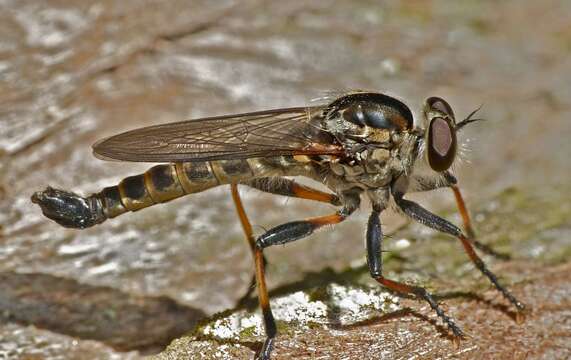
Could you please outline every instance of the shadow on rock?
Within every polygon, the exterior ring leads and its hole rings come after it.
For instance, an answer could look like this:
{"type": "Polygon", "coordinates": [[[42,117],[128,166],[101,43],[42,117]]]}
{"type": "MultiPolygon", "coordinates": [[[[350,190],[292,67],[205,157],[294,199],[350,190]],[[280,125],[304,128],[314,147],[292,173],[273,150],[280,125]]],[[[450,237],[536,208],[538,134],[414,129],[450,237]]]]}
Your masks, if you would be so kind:
{"type": "Polygon", "coordinates": [[[120,351],[138,350],[145,353],[154,353],[160,351],[174,339],[193,329],[198,321],[206,316],[202,311],[181,305],[166,297],[148,297],[131,295],[112,288],[81,284],[76,281],[45,274],[22,274],[5,272],[0,274],[0,321],[9,321],[35,326],[59,333],[83,339],[88,339],[100,341],[120,351]]]}

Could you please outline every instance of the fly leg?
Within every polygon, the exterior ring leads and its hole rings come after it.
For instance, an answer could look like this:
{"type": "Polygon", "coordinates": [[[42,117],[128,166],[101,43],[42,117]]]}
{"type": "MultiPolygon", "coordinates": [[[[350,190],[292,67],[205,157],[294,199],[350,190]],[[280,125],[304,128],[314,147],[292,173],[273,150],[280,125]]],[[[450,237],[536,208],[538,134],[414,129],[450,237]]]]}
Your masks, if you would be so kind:
{"type": "Polygon", "coordinates": [[[477,240],[475,232],[472,226],[471,219],[460,190],[457,184],[451,184],[450,187],[454,194],[458,210],[461,216],[468,240],[478,249],[484,253],[495,257],[499,259],[506,260],[510,260],[510,254],[500,253],[496,251],[491,247],[477,240]]]}
{"type": "Polygon", "coordinates": [[[273,338],[275,337],[277,330],[269,302],[269,298],[265,280],[265,258],[261,249],[256,248],[251,224],[244,209],[236,184],[232,184],[231,187],[233,199],[235,203],[239,218],[245,234],[253,254],[255,263],[255,274],[253,279],[254,283],[250,287],[246,297],[248,297],[255,284],[257,283],[259,303],[262,310],[264,320],[264,324],[267,337],[259,354],[259,359],[269,359],[269,355],[271,351],[273,338]]]}
{"type": "MultiPolygon", "coordinates": [[[[359,193],[347,192],[345,201],[346,205],[334,214],[320,217],[312,218],[300,221],[295,221],[280,225],[271,229],[255,240],[253,236],[252,227],[249,221],[240,198],[236,184],[232,184],[231,187],[233,197],[241,223],[254,255],[255,265],[255,278],[258,290],[258,295],[260,307],[262,311],[266,336],[264,343],[260,352],[257,358],[265,360],[270,358],[270,354],[273,346],[273,341],[277,333],[277,329],[270,305],[268,293],[265,281],[265,262],[263,252],[264,248],[272,245],[283,244],[303,238],[310,235],[316,230],[326,225],[332,225],[342,221],[358,208],[360,200],[359,193]]],[[[325,194],[315,190],[314,192],[325,194]]],[[[314,190],[306,187],[304,189],[314,190]]],[[[339,201],[335,195],[336,202],[339,201]]]]}
{"type": "Polygon", "coordinates": [[[256,278],[258,286],[258,294],[263,316],[266,333],[266,339],[259,354],[259,359],[269,359],[273,344],[274,339],[277,333],[275,321],[270,306],[268,294],[264,278],[263,249],[270,246],[285,244],[308,236],[320,228],[329,225],[333,225],[341,222],[357,209],[359,202],[358,193],[356,197],[351,197],[340,210],[334,214],[297,221],[290,222],[274,227],[256,239],[255,246],[256,278]]]}
{"type": "MultiPolygon", "coordinates": [[[[232,196],[240,221],[247,241],[251,251],[254,258],[256,258],[255,239],[253,235],[252,226],[248,218],[244,208],[238,191],[237,184],[233,183],[231,186],[231,190],[232,196]]],[[[253,291],[256,284],[256,273],[254,273],[251,280],[247,290],[245,294],[237,301],[237,306],[242,306],[250,297],[253,291]]],[[[266,257],[262,255],[262,265],[264,268],[267,263],[266,257]]]]}
{"type": "Polygon", "coordinates": [[[516,318],[517,323],[523,321],[523,312],[526,306],[518,300],[503,286],[499,282],[495,274],[491,272],[483,261],[475,251],[471,241],[462,232],[459,228],[446,220],[428,211],[415,202],[404,199],[403,194],[396,192],[393,196],[398,207],[409,217],[418,222],[435,230],[454,236],[460,240],[465,251],[478,270],[484,274],[496,288],[509,302],[515,306],[518,311],[516,318]]]}
{"type": "Polygon", "coordinates": [[[328,203],[336,206],[340,205],[339,197],[334,194],[328,193],[300,184],[299,184],[292,180],[284,178],[259,178],[241,183],[247,185],[261,191],[273,194],[316,201],[328,203]]]}
{"type": "Polygon", "coordinates": [[[475,247],[484,253],[503,260],[510,260],[510,255],[499,253],[489,246],[481,242],[476,239],[476,234],[473,228],[470,216],[456,179],[450,172],[447,171],[443,173],[443,178],[438,179],[418,177],[413,177],[413,181],[415,182],[414,191],[424,192],[433,190],[444,187],[448,187],[453,191],[457,207],[462,219],[464,228],[468,239],[475,247]]]}
{"type": "MultiPolygon", "coordinates": [[[[247,185],[261,191],[273,194],[310,200],[328,203],[334,205],[340,205],[339,199],[335,194],[328,193],[299,184],[290,179],[280,178],[258,178],[241,184],[247,185]]],[[[252,228],[246,216],[238,191],[236,183],[231,185],[232,196],[249,245],[253,255],[255,258],[255,240],[252,234],[252,228]]],[[[248,288],[245,294],[237,301],[237,306],[242,306],[250,297],[254,289],[256,282],[256,275],[254,274],[251,280],[248,288]]],[[[264,266],[267,266],[267,259],[263,257],[264,266]]]]}
{"type": "Polygon", "coordinates": [[[421,287],[410,285],[385,278],[382,273],[382,242],[383,238],[380,220],[380,215],[385,205],[374,204],[372,213],[369,218],[366,235],[367,253],[367,259],[370,275],[378,282],[382,285],[396,292],[412,294],[418,298],[426,301],[453,333],[455,337],[455,342],[457,345],[459,339],[464,336],[460,328],[456,325],[452,318],[446,315],[442,309],[427,290],[421,287]]]}

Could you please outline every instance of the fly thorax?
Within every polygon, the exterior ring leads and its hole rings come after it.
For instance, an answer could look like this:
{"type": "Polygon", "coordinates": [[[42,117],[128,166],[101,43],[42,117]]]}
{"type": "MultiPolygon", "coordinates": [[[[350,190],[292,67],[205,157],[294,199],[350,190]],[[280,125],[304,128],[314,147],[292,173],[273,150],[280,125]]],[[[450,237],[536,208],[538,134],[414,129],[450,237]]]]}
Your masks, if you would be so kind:
{"type": "Polygon", "coordinates": [[[357,154],[354,160],[346,162],[331,163],[330,166],[333,173],[340,177],[345,181],[359,186],[365,188],[377,188],[390,183],[391,177],[393,172],[390,166],[391,162],[390,159],[394,154],[394,150],[382,149],[368,149],[357,154]]]}
{"type": "Polygon", "coordinates": [[[409,175],[413,172],[416,160],[417,160],[419,151],[419,139],[417,135],[413,133],[405,133],[401,138],[398,145],[395,149],[394,153],[391,157],[389,167],[393,168],[393,173],[397,174],[401,173],[409,175]]]}
{"type": "Polygon", "coordinates": [[[403,167],[400,162],[396,160],[399,156],[399,147],[402,139],[413,125],[413,116],[408,107],[398,100],[387,96],[364,92],[357,92],[337,99],[330,104],[325,111],[322,125],[338,142],[345,150],[346,156],[340,158],[338,162],[330,164],[332,172],[342,180],[364,188],[376,188],[384,186],[391,181],[392,176],[400,172],[403,167]]]}
{"type": "Polygon", "coordinates": [[[386,171],[387,165],[391,157],[391,151],[387,149],[376,149],[372,150],[365,152],[366,157],[362,161],[362,162],[367,173],[373,174],[380,173],[386,171]]]}

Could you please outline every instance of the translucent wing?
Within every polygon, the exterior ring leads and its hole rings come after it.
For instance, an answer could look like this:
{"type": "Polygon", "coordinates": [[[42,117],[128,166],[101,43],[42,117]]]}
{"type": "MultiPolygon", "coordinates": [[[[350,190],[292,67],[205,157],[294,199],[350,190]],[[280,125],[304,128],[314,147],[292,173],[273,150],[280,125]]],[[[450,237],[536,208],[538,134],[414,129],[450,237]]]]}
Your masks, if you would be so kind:
{"type": "Polygon", "coordinates": [[[330,134],[322,130],[317,123],[323,107],[299,107],[207,118],[158,125],[133,130],[99,141],[93,146],[94,154],[100,158],[126,161],[145,162],[199,161],[285,155],[315,155],[320,154],[343,155],[343,148],[336,143],[330,134]]]}

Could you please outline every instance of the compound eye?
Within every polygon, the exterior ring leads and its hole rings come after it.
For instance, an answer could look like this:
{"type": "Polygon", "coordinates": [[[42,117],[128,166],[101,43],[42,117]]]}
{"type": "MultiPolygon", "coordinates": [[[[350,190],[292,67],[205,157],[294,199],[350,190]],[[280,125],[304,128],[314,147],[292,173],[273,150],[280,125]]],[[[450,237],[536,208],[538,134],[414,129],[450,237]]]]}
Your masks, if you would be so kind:
{"type": "Polygon", "coordinates": [[[434,170],[440,172],[447,170],[453,163],[456,153],[456,135],[455,130],[451,124],[447,119],[440,117],[436,117],[431,120],[428,128],[426,137],[427,145],[427,156],[430,167],[434,170]]]}
{"type": "Polygon", "coordinates": [[[453,120],[455,120],[454,114],[452,109],[450,105],[444,100],[442,98],[436,97],[431,97],[426,100],[426,105],[429,111],[434,110],[442,113],[443,114],[447,115],[453,120]]]}

